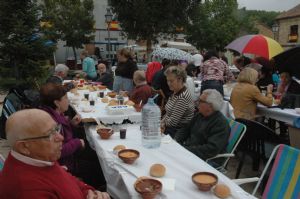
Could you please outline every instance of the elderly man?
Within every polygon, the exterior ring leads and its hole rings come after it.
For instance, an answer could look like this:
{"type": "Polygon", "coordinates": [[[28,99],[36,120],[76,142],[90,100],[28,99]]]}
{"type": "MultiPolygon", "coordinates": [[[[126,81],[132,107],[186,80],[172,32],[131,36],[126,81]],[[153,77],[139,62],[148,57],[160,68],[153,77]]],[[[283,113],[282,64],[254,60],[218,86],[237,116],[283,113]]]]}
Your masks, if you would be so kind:
{"type": "Polygon", "coordinates": [[[135,71],[133,76],[133,80],[136,86],[135,87],[131,94],[130,99],[131,100],[137,104],[143,103],[142,104],[142,105],[146,104],[148,100],[152,95],[152,91],[151,87],[147,84],[146,79],[145,72],[142,70],[139,70],[135,71]]]}
{"type": "Polygon", "coordinates": [[[185,148],[204,160],[225,151],[230,132],[230,128],[225,117],[223,115],[220,111],[223,101],[223,97],[217,90],[213,89],[208,89],[203,91],[203,92],[199,99],[199,113],[196,114],[190,122],[190,123],[183,128],[177,131],[175,136],[175,140],[182,144],[185,148]]]}
{"type": "Polygon", "coordinates": [[[8,118],[6,125],[7,139],[12,148],[10,154],[5,162],[4,167],[0,175],[0,198],[8,198],[13,199],[26,198],[53,198],[92,199],[96,198],[101,199],[110,199],[109,195],[104,192],[95,191],[93,187],[85,184],[72,176],[56,162],[60,158],[62,147],[63,136],[59,132],[60,126],[53,120],[49,114],[41,110],[33,109],[27,109],[15,113],[8,118]]]}
{"type": "Polygon", "coordinates": [[[103,86],[104,85],[107,86],[108,89],[112,90],[113,86],[113,75],[109,72],[107,72],[107,69],[105,64],[103,63],[101,63],[97,65],[99,77],[97,80],[97,82],[101,82],[103,86]]]}
{"type": "MultiPolygon", "coordinates": [[[[63,81],[67,76],[69,69],[66,65],[62,64],[57,64],[54,71],[54,74],[46,80],[46,83],[50,83],[49,82],[62,85],[63,83],[63,81]]],[[[68,91],[69,90],[75,87],[73,83],[71,82],[70,82],[66,84],[65,85],[68,91]]]]}

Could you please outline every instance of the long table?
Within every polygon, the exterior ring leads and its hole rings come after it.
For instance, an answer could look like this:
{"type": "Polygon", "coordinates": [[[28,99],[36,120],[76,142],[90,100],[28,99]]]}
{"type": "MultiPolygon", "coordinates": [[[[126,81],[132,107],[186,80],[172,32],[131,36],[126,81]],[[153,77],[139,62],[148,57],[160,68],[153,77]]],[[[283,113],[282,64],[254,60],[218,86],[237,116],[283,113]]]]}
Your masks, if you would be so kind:
{"type": "Polygon", "coordinates": [[[85,125],[86,134],[91,146],[96,150],[102,168],[107,182],[107,189],[114,199],[141,199],[140,195],[134,190],[134,183],[139,176],[149,176],[149,169],[152,164],[157,163],[163,164],[166,168],[166,175],[161,180],[163,183],[163,191],[156,199],[160,198],[167,199],[165,198],[174,199],[197,198],[205,199],[211,198],[218,199],[212,192],[203,192],[198,190],[191,180],[191,176],[196,172],[203,171],[207,171],[215,173],[219,177],[219,182],[227,185],[230,187],[232,194],[231,198],[239,199],[248,198],[256,198],[249,194],[224,175],[213,168],[205,162],[184,148],[168,136],[163,137],[160,148],[154,149],[148,149],[143,147],[141,143],[141,137],[140,124],[128,125],[126,139],[119,139],[119,133],[117,132],[108,140],[102,140],[96,132],[96,126],[92,125],[85,125]],[[120,144],[124,145],[128,148],[135,149],[140,152],[140,156],[133,165],[129,165],[122,162],[112,151],[115,146],[120,144]]]}

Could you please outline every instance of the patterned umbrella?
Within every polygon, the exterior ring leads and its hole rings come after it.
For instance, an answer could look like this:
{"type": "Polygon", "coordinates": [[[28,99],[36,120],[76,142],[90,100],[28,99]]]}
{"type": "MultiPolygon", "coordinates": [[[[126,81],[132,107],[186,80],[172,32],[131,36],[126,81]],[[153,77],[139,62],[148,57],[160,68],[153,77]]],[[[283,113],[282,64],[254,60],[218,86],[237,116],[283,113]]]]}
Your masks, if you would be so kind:
{"type": "Polygon", "coordinates": [[[187,61],[191,60],[192,57],[191,54],[181,50],[174,48],[156,48],[152,53],[152,55],[162,59],[167,58],[165,59],[176,60],[187,60],[187,61]]]}
{"type": "Polygon", "coordinates": [[[240,53],[245,53],[254,54],[265,58],[270,59],[283,51],[283,49],[279,43],[272,39],[268,37],[261,35],[246,35],[241,37],[240,37],[235,40],[226,46],[225,48],[234,50],[240,53]]]}

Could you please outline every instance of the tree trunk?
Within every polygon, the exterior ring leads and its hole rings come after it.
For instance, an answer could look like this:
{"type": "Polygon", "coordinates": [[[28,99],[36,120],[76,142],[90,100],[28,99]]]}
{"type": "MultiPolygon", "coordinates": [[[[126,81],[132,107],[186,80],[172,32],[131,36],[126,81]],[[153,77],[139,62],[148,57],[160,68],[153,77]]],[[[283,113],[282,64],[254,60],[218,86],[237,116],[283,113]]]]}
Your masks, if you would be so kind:
{"type": "Polygon", "coordinates": [[[72,47],[73,53],[74,54],[75,64],[75,70],[79,69],[77,67],[77,60],[76,49],[73,45],[72,47]]]}
{"type": "Polygon", "coordinates": [[[147,47],[146,52],[147,50],[147,62],[150,62],[151,61],[151,57],[150,56],[152,52],[152,43],[151,39],[147,39],[147,44],[146,42],[147,47]]]}

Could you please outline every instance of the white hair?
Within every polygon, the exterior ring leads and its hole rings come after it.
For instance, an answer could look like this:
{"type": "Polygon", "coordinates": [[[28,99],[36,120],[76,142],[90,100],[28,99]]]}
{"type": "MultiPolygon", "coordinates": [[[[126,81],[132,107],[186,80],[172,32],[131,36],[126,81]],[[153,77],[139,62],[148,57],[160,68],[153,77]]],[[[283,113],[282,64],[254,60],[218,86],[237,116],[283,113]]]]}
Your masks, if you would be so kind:
{"type": "Polygon", "coordinates": [[[69,70],[69,66],[68,68],[65,64],[57,64],[55,68],[55,73],[61,72],[65,72],[69,70]]]}
{"type": "Polygon", "coordinates": [[[207,98],[206,97],[206,102],[211,104],[213,108],[215,111],[219,111],[221,108],[223,104],[223,96],[215,89],[207,89],[205,90],[204,90],[202,94],[206,94],[207,98]]]}

